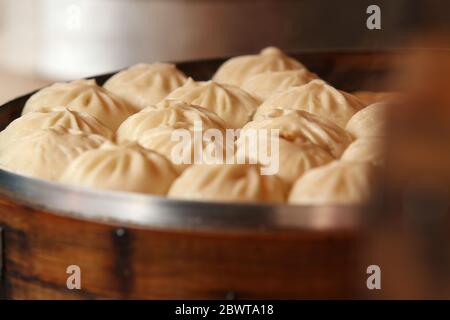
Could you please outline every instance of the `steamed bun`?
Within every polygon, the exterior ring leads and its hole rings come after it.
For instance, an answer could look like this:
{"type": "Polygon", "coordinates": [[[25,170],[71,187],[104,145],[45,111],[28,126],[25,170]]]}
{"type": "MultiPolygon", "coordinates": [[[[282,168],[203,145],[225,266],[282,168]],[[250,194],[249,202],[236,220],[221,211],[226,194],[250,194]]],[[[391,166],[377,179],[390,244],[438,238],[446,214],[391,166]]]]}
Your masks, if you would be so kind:
{"type": "Polygon", "coordinates": [[[315,145],[327,151],[335,158],[339,158],[346,148],[351,143],[352,139],[350,134],[340,127],[329,121],[321,117],[302,110],[288,109],[273,109],[258,120],[250,122],[242,128],[242,132],[251,129],[255,130],[266,129],[278,129],[280,137],[295,143],[300,144],[315,145]]]}
{"type": "MultiPolygon", "coordinates": [[[[155,106],[146,108],[126,120],[119,128],[117,132],[117,139],[120,144],[126,141],[134,141],[148,149],[157,151],[173,162],[177,172],[181,172],[187,167],[194,162],[194,157],[201,158],[203,149],[209,145],[209,141],[204,141],[203,134],[206,130],[212,129],[216,129],[222,136],[226,126],[222,119],[212,112],[204,108],[191,105],[181,101],[171,100],[164,100],[155,106]],[[185,133],[189,134],[190,144],[183,144],[190,155],[186,154],[186,159],[182,162],[180,154],[184,155],[185,153],[179,153],[177,147],[182,142],[181,138],[176,138],[179,129],[185,129],[185,133]],[[202,151],[199,148],[193,149],[196,144],[201,146],[202,151]],[[202,128],[196,128],[196,124],[201,124],[202,128]],[[194,131],[197,132],[194,136],[194,131]]],[[[225,154],[225,142],[216,141],[215,145],[221,154],[225,154]]]]}
{"type": "Polygon", "coordinates": [[[288,203],[296,204],[311,205],[336,204],[356,204],[363,203],[369,200],[376,182],[376,172],[374,167],[366,163],[354,163],[339,161],[335,161],[324,166],[312,169],[306,173],[295,182],[290,192],[288,203]]]}
{"type": "Polygon", "coordinates": [[[201,82],[196,82],[190,79],[185,85],[175,90],[168,95],[166,99],[173,99],[183,101],[192,104],[201,106],[215,113],[224,120],[228,128],[239,128],[252,119],[253,115],[261,102],[248,93],[238,87],[224,84],[220,84],[213,81],[201,82]]]}
{"type": "Polygon", "coordinates": [[[382,166],[384,163],[385,152],[384,147],[384,139],[380,137],[363,137],[357,139],[346,149],[341,158],[342,161],[361,162],[370,163],[377,166],[382,166]]]}
{"type": "Polygon", "coordinates": [[[307,171],[315,167],[323,165],[334,160],[334,159],[327,151],[316,145],[298,144],[282,138],[268,135],[259,135],[256,148],[252,148],[251,143],[243,134],[237,141],[237,149],[236,156],[245,158],[254,161],[249,163],[259,163],[267,168],[273,167],[276,171],[275,173],[288,184],[291,185],[293,182],[307,171]],[[278,143],[278,151],[276,148],[278,143]],[[273,163],[277,160],[277,164],[273,163]],[[260,154],[262,151],[263,155],[260,154]]]}
{"type": "Polygon", "coordinates": [[[63,127],[44,129],[39,130],[0,146],[0,168],[19,174],[34,177],[51,180],[57,180],[70,162],[83,152],[90,150],[95,149],[108,142],[104,137],[63,128],[63,127]]]}
{"type": "Polygon", "coordinates": [[[358,112],[351,118],[346,127],[346,130],[356,137],[379,137],[385,135],[386,113],[388,105],[384,103],[377,103],[366,107],[358,112]]]}
{"type": "Polygon", "coordinates": [[[86,112],[101,121],[105,126],[114,131],[116,130],[120,123],[134,113],[138,111],[137,107],[127,102],[121,98],[101,87],[97,86],[94,80],[79,80],[68,83],[56,83],[40,90],[29,98],[24,107],[22,114],[34,111],[50,111],[54,108],[60,106],[64,106],[72,110],[80,112],[86,112]]]}
{"type": "Polygon", "coordinates": [[[178,129],[182,128],[190,130],[194,129],[195,122],[201,124],[203,129],[217,128],[223,131],[226,125],[223,120],[214,113],[204,108],[192,105],[181,101],[169,100],[165,100],[154,106],[148,107],[133,115],[123,122],[117,131],[117,138],[120,143],[126,140],[133,141],[137,141],[146,131],[163,127],[168,127],[174,129],[178,129]]]}
{"type": "Polygon", "coordinates": [[[297,87],[293,87],[283,92],[271,96],[266,100],[262,104],[258,109],[255,115],[255,119],[257,119],[272,109],[279,108],[290,108],[307,111],[325,118],[333,122],[343,128],[352,116],[364,106],[357,98],[350,94],[336,89],[325,82],[321,80],[313,80],[307,84],[297,87]]]}
{"type": "Polygon", "coordinates": [[[169,191],[168,196],[174,198],[205,201],[224,201],[247,202],[284,202],[286,186],[276,175],[260,175],[260,166],[255,164],[236,164],[216,165],[200,164],[194,165],[185,170],[174,182],[169,191]]]}
{"type": "Polygon", "coordinates": [[[137,140],[138,143],[147,149],[156,151],[165,156],[172,162],[177,173],[181,173],[192,164],[205,163],[214,164],[225,163],[227,157],[232,157],[234,150],[233,145],[228,145],[224,140],[213,140],[205,134],[213,129],[219,136],[223,136],[223,131],[215,128],[211,128],[201,131],[195,131],[187,129],[184,133],[187,134],[186,140],[178,134],[181,132],[171,127],[160,127],[144,132],[137,140]]]}
{"type": "Polygon", "coordinates": [[[258,74],[250,78],[243,83],[242,88],[257,97],[263,100],[267,99],[271,95],[285,91],[290,88],[300,86],[306,84],[311,81],[318,78],[317,76],[306,69],[295,70],[272,72],[267,72],[258,74]]]}
{"type": "Polygon", "coordinates": [[[161,195],[165,194],[176,177],[176,173],[170,162],[163,156],[157,153],[143,148],[136,144],[126,144],[118,146],[110,144],[98,149],[88,151],[78,156],[66,169],[61,177],[60,181],[67,184],[104,189],[133,192],[147,193],[161,195]]]}
{"type": "Polygon", "coordinates": [[[214,75],[213,80],[221,83],[225,83],[233,85],[240,86],[248,79],[254,75],[270,71],[282,71],[300,69],[306,69],[303,65],[294,59],[287,56],[280,49],[273,47],[267,47],[258,54],[252,55],[245,55],[232,58],[223,63],[214,75]]]}
{"type": "Polygon", "coordinates": [[[73,111],[63,107],[46,112],[30,112],[15,120],[9,124],[7,128],[0,132],[0,145],[8,142],[8,141],[22,137],[35,131],[41,129],[46,129],[58,127],[63,127],[67,129],[71,129],[81,131],[90,134],[97,134],[109,139],[112,139],[113,133],[95,118],[87,113],[73,111]]]}
{"type": "Polygon", "coordinates": [[[104,85],[105,88],[121,97],[128,102],[141,108],[158,103],[168,95],[173,90],[183,85],[186,81],[186,77],[174,64],[164,63],[154,63],[150,64],[137,64],[112,76],[104,85]]]}

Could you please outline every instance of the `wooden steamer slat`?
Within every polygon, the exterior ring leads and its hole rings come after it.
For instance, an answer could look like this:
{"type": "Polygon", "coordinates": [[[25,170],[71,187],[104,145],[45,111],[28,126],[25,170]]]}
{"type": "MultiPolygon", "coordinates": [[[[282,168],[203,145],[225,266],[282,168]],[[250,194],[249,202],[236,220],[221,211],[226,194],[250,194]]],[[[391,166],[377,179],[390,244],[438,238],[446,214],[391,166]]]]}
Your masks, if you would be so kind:
{"type": "Polygon", "coordinates": [[[198,299],[203,298],[224,299],[234,295],[237,299],[286,298],[350,298],[356,293],[348,276],[360,273],[356,257],[357,235],[351,232],[192,232],[144,229],[97,223],[64,217],[12,203],[2,197],[0,208],[0,223],[7,225],[5,241],[8,245],[6,261],[4,292],[7,298],[18,299],[54,298],[61,299],[97,299],[112,298],[135,299],[198,299]],[[66,267],[76,264],[81,267],[81,290],[68,290],[66,286],[66,267]]]}

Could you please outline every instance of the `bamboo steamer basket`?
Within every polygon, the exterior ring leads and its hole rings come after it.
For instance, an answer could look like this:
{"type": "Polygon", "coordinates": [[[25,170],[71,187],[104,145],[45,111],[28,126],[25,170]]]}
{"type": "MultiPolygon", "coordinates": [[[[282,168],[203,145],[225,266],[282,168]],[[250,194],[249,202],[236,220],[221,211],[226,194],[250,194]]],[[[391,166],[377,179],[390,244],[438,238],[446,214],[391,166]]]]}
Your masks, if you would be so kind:
{"type": "MultiPolygon", "coordinates": [[[[0,170],[0,298],[15,299],[218,299],[360,298],[361,284],[365,285],[365,269],[359,258],[364,221],[369,209],[357,206],[312,206],[215,203],[181,201],[146,195],[77,188],[20,176],[0,170]],[[66,283],[69,276],[66,271],[71,264],[81,268],[81,290],[68,290],[66,283]]],[[[391,59],[396,53],[343,52],[309,53],[291,54],[328,82],[343,90],[383,90],[391,59]]],[[[198,80],[207,80],[225,59],[213,59],[177,63],[178,68],[198,80]]],[[[0,106],[0,130],[17,117],[31,93],[0,106]]],[[[111,74],[94,77],[101,85],[111,74]]]]}

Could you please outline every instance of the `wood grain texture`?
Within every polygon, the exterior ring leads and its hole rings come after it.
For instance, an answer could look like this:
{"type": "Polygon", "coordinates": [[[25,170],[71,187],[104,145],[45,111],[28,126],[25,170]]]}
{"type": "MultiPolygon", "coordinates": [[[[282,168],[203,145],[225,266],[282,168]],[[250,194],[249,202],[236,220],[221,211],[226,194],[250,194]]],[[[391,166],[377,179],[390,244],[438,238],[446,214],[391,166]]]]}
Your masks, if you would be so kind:
{"type": "Polygon", "coordinates": [[[352,280],[358,271],[357,250],[357,234],[350,232],[314,232],[308,231],[286,232],[185,232],[124,227],[68,218],[18,205],[5,198],[0,199],[0,225],[4,226],[5,263],[1,294],[3,298],[16,299],[112,299],[223,299],[232,296],[238,299],[289,298],[352,298],[357,293],[352,280]],[[79,265],[82,271],[82,290],[67,290],[66,285],[66,267],[73,264],[79,265]]]}

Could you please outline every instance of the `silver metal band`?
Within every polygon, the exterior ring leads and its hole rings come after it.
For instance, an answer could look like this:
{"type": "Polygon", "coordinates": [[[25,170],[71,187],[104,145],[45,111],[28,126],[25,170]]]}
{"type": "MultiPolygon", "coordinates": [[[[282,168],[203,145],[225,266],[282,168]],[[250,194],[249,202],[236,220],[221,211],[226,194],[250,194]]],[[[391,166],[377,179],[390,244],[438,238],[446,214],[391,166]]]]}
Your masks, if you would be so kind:
{"type": "Polygon", "coordinates": [[[334,229],[351,228],[360,223],[359,218],[362,209],[354,206],[306,206],[270,204],[224,203],[176,200],[151,195],[74,187],[23,176],[0,170],[0,193],[18,202],[30,207],[44,210],[73,218],[81,218],[101,222],[119,224],[126,224],[152,228],[199,229],[256,229],[263,230],[286,229],[334,229]]]}

